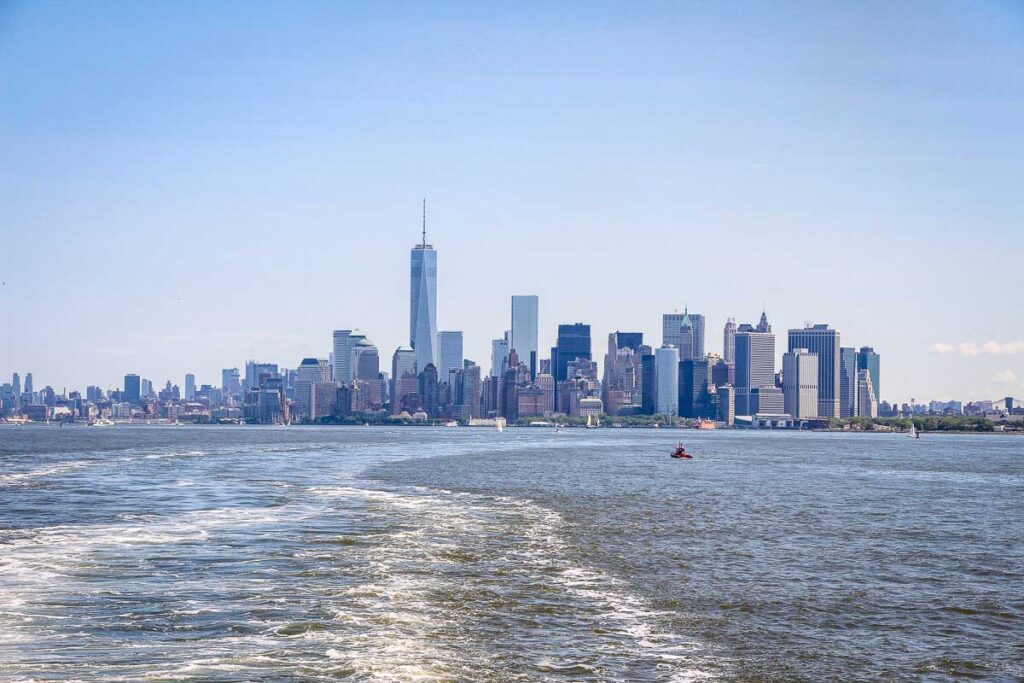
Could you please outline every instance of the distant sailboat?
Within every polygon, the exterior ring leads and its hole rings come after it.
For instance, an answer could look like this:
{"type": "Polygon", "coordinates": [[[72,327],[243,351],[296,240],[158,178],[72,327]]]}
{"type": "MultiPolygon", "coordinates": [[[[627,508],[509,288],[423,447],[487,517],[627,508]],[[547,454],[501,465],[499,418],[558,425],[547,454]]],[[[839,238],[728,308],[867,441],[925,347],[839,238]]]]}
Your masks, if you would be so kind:
{"type": "Polygon", "coordinates": [[[496,421],[496,427],[498,432],[503,432],[505,423],[505,419],[503,418],[497,418],[496,421]]]}
{"type": "Polygon", "coordinates": [[[913,421],[911,419],[910,427],[908,431],[908,435],[912,438],[919,438],[919,434],[913,421]]]}

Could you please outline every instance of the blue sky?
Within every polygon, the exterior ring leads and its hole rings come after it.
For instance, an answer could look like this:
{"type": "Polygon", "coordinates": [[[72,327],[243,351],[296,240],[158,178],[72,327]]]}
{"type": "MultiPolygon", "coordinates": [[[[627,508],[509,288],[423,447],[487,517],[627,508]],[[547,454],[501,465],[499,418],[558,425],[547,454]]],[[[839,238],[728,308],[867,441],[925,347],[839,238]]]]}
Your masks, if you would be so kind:
{"type": "Polygon", "coordinates": [[[1018,312],[1024,259],[1024,69],[1024,6],[1017,2],[793,3],[371,3],[8,2],[0,9],[0,378],[19,370],[55,387],[116,386],[126,371],[181,384],[188,370],[202,382],[219,382],[219,370],[255,357],[293,367],[306,355],[327,356],[333,328],[359,327],[380,346],[383,361],[408,337],[408,250],[418,237],[420,199],[427,196],[430,238],[439,250],[439,327],[465,330],[467,356],[487,365],[490,341],[508,327],[510,294],[535,293],[541,296],[541,348],[549,348],[558,322],[590,322],[599,354],[609,331],[640,329],[658,344],[661,313],[687,306],[708,316],[708,349],[719,350],[725,317],[754,322],[764,301],[777,332],[814,320],[841,328],[844,345],[873,345],[882,355],[883,399],[995,398],[1024,391],[1024,317],[1018,312]]]}

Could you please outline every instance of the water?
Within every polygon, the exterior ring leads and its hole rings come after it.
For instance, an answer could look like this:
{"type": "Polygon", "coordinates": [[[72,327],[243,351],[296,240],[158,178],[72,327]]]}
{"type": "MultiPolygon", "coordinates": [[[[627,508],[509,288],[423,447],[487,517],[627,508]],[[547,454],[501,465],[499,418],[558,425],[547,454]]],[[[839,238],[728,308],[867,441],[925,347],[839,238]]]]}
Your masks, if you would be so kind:
{"type": "Polygon", "coordinates": [[[1007,436],[906,436],[629,430],[459,429],[155,427],[0,428],[0,680],[179,681],[453,680],[864,681],[1016,681],[1024,678],[1024,439],[1007,436]],[[694,461],[671,461],[668,452],[681,435],[697,456],[694,461]]]}

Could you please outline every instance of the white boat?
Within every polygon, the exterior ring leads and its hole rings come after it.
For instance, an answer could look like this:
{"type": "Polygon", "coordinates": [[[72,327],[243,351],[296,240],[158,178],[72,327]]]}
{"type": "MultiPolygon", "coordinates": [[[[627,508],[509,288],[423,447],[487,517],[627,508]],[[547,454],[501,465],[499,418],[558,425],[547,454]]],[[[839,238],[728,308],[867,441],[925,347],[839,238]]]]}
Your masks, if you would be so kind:
{"type": "Polygon", "coordinates": [[[498,432],[504,432],[504,427],[506,422],[504,418],[499,418],[495,419],[496,427],[498,432]]]}
{"type": "Polygon", "coordinates": [[[598,425],[593,422],[593,418],[592,414],[588,414],[587,417],[586,429],[593,429],[597,427],[598,425]]]}
{"type": "Polygon", "coordinates": [[[91,426],[103,427],[104,426],[113,426],[115,423],[111,420],[105,418],[101,418],[93,422],[91,426]]]}
{"type": "Polygon", "coordinates": [[[449,421],[444,423],[444,426],[449,428],[458,427],[459,423],[456,421],[449,421]]]}
{"type": "Polygon", "coordinates": [[[916,427],[913,421],[911,421],[909,429],[907,433],[912,438],[919,438],[919,435],[916,429],[916,427]]]}

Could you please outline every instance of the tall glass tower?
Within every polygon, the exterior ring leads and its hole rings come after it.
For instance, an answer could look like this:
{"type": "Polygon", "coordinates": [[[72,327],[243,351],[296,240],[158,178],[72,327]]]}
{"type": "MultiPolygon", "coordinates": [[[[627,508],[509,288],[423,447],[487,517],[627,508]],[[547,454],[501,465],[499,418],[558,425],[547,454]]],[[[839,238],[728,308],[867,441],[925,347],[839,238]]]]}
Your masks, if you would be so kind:
{"type": "Polygon", "coordinates": [[[537,376],[538,362],[538,318],[539,298],[535,295],[513,295],[511,311],[512,315],[511,346],[517,353],[521,361],[527,365],[533,378],[537,376]]]}
{"type": "Polygon", "coordinates": [[[420,372],[429,364],[437,365],[436,343],[437,337],[436,305],[437,301],[436,285],[437,281],[437,253],[426,240],[425,201],[424,199],[422,241],[411,250],[410,332],[410,346],[415,350],[417,367],[420,372]]]}

